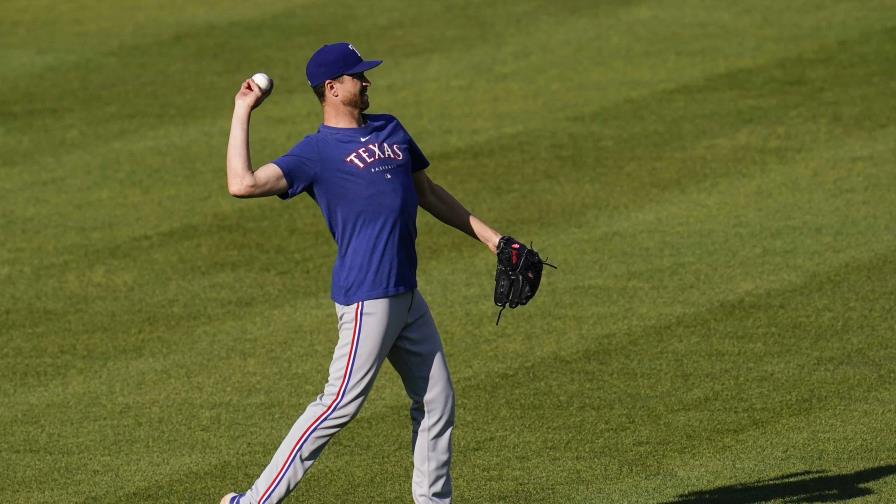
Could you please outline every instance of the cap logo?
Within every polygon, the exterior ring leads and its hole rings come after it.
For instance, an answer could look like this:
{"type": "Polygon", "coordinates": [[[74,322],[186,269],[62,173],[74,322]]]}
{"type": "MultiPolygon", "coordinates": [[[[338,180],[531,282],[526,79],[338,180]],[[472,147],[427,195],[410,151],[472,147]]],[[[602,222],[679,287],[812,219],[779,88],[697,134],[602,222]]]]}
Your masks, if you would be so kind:
{"type": "Polygon", "coordinates": [[[357,49],[353,47],[353,45],[352,44],[348,44],[348,47],[357,54],[360,59],[361,57],[361,56],[357,49]]]}

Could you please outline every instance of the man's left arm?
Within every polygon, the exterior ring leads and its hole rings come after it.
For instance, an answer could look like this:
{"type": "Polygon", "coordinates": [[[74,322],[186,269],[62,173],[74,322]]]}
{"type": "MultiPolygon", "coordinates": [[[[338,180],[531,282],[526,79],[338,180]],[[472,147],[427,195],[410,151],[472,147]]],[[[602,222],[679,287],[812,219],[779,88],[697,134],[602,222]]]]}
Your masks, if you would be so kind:
{"type": "Polygon", "coordinates": [[[473,215],[445,189],[431,181],[424,169],[413,173],[414,184],[420,206],[440,221],[461,231],[485,244],[494,254],[499,241],[502,235],[473,215]]]}

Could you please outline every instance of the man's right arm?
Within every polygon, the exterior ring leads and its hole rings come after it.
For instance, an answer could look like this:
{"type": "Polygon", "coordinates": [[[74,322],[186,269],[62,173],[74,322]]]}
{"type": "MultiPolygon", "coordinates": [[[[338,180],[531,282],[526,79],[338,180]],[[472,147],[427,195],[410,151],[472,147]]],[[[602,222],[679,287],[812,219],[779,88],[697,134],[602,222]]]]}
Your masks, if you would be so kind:
{"type": "Polygon", "coordinates": [[[279,167],[272,163],[265,164],[257,170],[253,171],[251,165],[249,147],[249,126],[251,111],[259,105],[266,97],[252,80],[248,79],[242,85],[235,98],[235,104],[227,150],[227,181],[229,193],[234,197],[245,198],[260,197],[281,194],[287,191],[288,187],[287,181],[279,167]]]}

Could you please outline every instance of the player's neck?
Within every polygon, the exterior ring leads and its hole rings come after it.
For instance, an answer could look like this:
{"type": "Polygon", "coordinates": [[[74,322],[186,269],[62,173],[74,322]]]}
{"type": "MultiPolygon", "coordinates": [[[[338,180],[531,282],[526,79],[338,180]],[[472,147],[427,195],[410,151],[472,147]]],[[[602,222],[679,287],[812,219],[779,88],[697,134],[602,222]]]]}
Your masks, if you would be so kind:
{"type": "Polygon", "coordinates": [[[323,106],[323,124],[327,126],[341,128],[357,128],[363,126],[365,121],[359,109],[344,107],[339,107],[323,106]]]}

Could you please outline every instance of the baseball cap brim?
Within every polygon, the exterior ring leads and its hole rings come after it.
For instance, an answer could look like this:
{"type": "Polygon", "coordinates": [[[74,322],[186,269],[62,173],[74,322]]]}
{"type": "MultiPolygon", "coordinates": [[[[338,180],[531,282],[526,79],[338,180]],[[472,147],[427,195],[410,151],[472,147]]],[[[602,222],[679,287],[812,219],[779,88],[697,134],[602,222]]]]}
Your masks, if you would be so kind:
{"type": "Polygon", "coordinates": [[[350,74],[354,74],[361,73],[379,66],[383,62],[380,60],[371,60],[367,61],[363,61],[359,64],[349,70],[344,72],[346,75],[350,74]]]}

